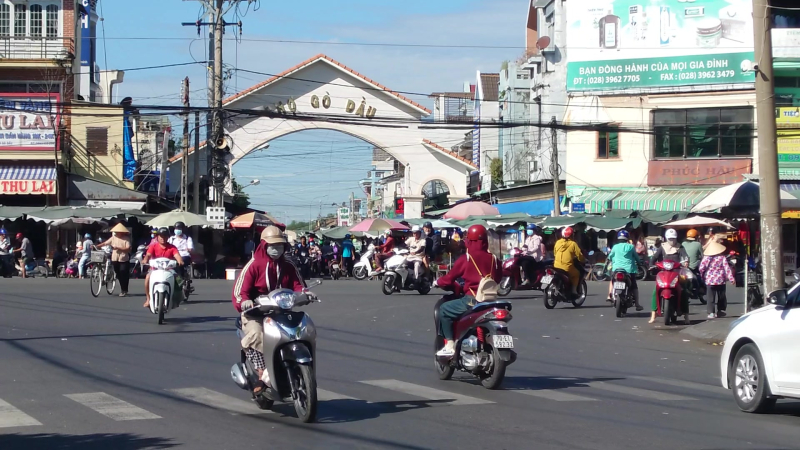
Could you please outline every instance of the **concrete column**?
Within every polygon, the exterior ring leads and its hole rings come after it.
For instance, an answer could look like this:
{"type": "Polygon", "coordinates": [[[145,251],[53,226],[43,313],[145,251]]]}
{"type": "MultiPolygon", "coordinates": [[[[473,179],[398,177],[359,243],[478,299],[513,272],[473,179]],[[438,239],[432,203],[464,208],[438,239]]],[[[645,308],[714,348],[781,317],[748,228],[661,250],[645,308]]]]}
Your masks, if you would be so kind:
{"type": "Polygon", "coordinates": [[[404,219],[417,219],[422,218],[423,206],[423,196],[411,196],[407,195],[403,196],[404,204],[404,219]]]}

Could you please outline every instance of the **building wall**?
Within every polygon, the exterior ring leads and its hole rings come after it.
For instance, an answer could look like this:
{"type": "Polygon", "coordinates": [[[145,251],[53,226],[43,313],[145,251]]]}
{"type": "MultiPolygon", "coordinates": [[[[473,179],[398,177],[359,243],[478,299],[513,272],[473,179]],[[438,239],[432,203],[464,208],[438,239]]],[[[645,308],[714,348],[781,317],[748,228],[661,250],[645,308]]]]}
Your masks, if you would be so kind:
{"type": "Polygon", "coordinates": [[[122,108],[102,108],[90,105],[76,104],[72,109],[82,115],[74,115],[71,129],[67,135],[67,153],[65,166],[68,172],[112,185],[133,189],[133,182],[123,181],[123,125],[122,108]],[[93,155],[88,152],[87,127],[94,127],[107,128],[107,151],[105,155],[93,155]],[[101,117],[112,113],[114,117],[101,117]]]}

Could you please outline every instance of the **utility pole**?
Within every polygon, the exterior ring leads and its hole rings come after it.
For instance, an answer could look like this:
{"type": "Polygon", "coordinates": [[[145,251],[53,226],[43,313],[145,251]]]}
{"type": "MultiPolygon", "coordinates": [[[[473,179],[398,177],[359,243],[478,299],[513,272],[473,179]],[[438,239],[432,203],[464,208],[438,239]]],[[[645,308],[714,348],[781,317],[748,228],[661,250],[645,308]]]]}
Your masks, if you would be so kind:
{"type": "Polygon", "coordinates": [[[183,155],[181,159],[181,199],[180,206],[183,211],[188,211],[188,170],[189,166],[188,161],[189,142],[190,138],[189,129],[189,109],[190,105],[189,94],[189,78],[187,77],[183,80],[182,95],[182,100],[184,108],[183,119],[183,132],[182,149],[183,155]]]}
{"type": "Polygon", "coordinates": [[[192,212],[196,214],[200,214],[200,178],[199,174],[200,168],[200,155],[201,151],[200,146],[200,112],[195,110],[194,119],[194,150],[192,159],[193,163],[193,179],[192,212]]]}
{"type": "Polygon", "coordinates": [[[553,180],[553,190],[554,200],[553,216],[557,217],[561,215],[560,206],[560,193],[559,184],[560,186],[559,173],[557,135],[556,124],[557,126],[556,116],[551,116],[551,134],[552,138],[551,155],[551,173],[553,180]]]}
{"type": "Polygon", "coordinates": [[[759,180],[760,184],[761,243],[764,282],[764,294],[783,288],[785,276],[783,271],[781,214],[777,154],[777,135],[776,131],[771,23],[769,8],[769,0],[753,0],[753,12],[755,59],[757,63],[755,84],[758,131],[759,180]]]}

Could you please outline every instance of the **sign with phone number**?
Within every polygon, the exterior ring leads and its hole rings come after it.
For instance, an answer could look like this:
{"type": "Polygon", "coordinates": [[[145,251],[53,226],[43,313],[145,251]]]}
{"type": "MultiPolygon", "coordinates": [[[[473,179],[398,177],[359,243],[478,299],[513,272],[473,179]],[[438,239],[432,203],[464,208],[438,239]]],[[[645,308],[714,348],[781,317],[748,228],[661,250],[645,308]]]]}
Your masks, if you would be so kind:
{"type": "Polygon", "coordinates": [[[741,67],[748,67],[753,58],[753,52],[707,55],[699,55],[659,58],[650,58],[615,60],[575,62],[567,64],[567,91],[611,90],[705,84],[719,84],[750,83],[754,82],[754,71],[743,71],[741,67]]]}

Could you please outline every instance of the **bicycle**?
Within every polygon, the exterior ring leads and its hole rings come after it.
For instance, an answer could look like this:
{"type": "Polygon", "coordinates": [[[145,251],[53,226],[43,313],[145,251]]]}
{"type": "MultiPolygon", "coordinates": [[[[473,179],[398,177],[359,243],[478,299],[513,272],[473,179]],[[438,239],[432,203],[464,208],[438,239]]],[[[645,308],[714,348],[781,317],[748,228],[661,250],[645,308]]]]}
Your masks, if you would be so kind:
{"type": "Polygon", "coordinates": [[[111,261],[112,247],[106,246],[100,251],[93,251],[90,256],[90,260],[87,269],[86,269],[90,275],[90,291],[94,297],[98,297],[102,286],[104,285],[108,295],[113,295],[116,285],[116,276],[111,261]]]}

